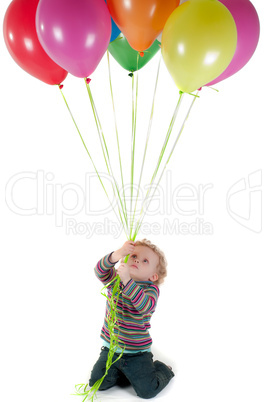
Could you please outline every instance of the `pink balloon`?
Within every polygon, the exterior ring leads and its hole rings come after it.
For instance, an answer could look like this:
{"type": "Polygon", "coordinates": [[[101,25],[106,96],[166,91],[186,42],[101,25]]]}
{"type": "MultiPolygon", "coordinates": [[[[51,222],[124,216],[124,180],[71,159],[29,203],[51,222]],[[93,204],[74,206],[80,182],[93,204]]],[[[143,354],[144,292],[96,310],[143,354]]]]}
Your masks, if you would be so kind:
{"type": "Polygon", "coordinates": [[[237,47],[232,61],[223,73],[215,79],[206,85],[213,85],[229,77],[242,69],[252,56],[257,46],[260,32],[260,25],[257,13],[252,3],[248,0],[219,0],[231,13],[235,21],[238,35],[237,40],[237,47]]]}
{"type": "Polygon", "coordinates": [[[39,40],[46,53],[59,65],[72,74],[78,77],[84,78],[93,73],[104,54],[109,44],[111,33],[111,19],[108,9],[104,0],[40,0],[36,14],[36,29],[39,40]]]}

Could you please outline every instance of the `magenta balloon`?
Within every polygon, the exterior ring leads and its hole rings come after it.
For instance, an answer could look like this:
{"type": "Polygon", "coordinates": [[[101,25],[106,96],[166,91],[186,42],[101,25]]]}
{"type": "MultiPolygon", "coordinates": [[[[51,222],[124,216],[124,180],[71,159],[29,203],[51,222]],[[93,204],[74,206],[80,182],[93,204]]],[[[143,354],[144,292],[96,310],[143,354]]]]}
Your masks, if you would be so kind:
{"type": "Polygon", "coordinates": [[[232,61],[223,73],[211,82],[205,85],[213,85],[229,77],[242,69],[252,56],[257,46],[260,32],[260,25],[257,13],[252,3],[248,0],[220,0],[221,3],[226,6],[231,13],[235,21],[237,29],[237,47],[232,61]]]}
{"type": "Polygon", "coordinates": [[[75,76],[84,78],[92,74],[103,56],[109,44],[111,33],[111,18],[108,9],[104,0],[40,0],[36,14],[36,28],[38,37],[41,44],[45,51],[56,63],[75,76]]]}

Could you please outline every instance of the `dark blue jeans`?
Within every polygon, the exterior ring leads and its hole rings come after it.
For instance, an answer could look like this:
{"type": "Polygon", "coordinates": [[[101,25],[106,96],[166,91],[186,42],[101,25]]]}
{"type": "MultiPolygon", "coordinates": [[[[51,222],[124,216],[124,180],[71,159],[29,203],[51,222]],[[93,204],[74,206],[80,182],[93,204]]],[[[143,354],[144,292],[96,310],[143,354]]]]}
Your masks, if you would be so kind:
{"type": "MultiPolygon", "coordinates": [[[[131,384],[138,396],[145,399],[149,399],[155,397],[169,382],[174,375],[171,369],[163,363],[159,361],[153,361],[153,354],[150,352],[140,352],[133,354],[125,354],[116,362],[110,368],[107,375],[100,386],[99,390],[106,390],[116,385],[125,386],[131,384]]],[[[106,363],[109,349],[105,347],[102,347],[99,359],[98,359],[93,368],[89,382],[89,386],[92,387],[96,381],[100,379],[105,374],[106,363]]],[[[117,359],[118,354],[114,354],[113,361],[117,359]]]]}

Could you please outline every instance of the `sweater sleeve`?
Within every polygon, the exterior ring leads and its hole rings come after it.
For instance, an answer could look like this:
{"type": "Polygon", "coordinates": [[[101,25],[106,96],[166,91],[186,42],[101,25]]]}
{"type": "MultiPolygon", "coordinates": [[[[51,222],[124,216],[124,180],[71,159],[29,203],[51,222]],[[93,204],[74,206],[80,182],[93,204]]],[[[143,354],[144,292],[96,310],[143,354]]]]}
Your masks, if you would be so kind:
{"type": "Polygon", "coordinates": [[[123,294],[127,295],[131,301],[133,305],[140,313],[145,314],[154,312],[156,307],[157,302],[159,295],[159,288],[155,285],[149,285],[147,289],[142,289],[135,281],[131,279],[123,289],[123,294]]]}
{"type": "Polygon", "coordinates": [[[115,278],[117,274],[115,269],[114,267],[115,263],[110,262],[110,257],[112,253],[111,253],[101,258],[103,259],[99,260],[94,269],[96,275],[99,280],[105,285],[106,285],[115,278]]]}

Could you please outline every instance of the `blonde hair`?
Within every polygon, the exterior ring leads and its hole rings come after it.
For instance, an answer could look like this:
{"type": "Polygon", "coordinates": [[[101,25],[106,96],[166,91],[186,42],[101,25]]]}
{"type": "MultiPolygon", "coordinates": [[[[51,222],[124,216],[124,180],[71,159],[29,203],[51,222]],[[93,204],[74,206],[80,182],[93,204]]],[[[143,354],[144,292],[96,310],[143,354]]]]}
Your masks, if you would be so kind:
{"type": "Polygon", "coordinates": [[[135,242],[136,247],[137,246],[145,246],[151,249],[154,253],[158,255],[159,259],[159,263],[157,267],[157,269],[158,279],[152,283],[158,286],[164,282],[164,279],[167,275],[167,261],[165,256],[163,252],[155,245],[151,243],[152,242],[146,239],[142,239],[144,240],[139,240],[135,242]]]}

